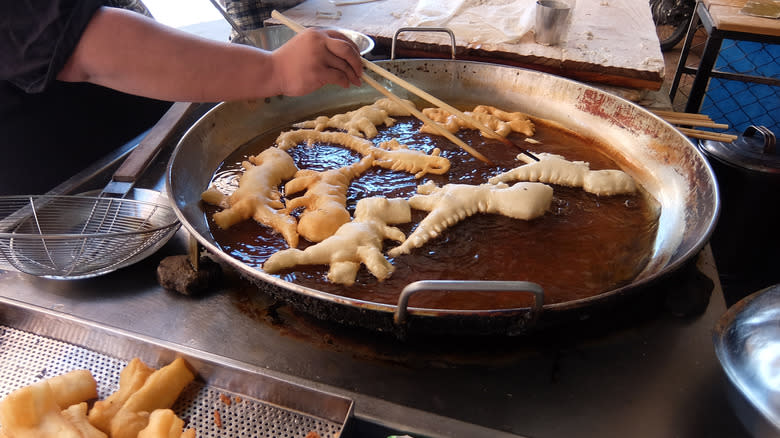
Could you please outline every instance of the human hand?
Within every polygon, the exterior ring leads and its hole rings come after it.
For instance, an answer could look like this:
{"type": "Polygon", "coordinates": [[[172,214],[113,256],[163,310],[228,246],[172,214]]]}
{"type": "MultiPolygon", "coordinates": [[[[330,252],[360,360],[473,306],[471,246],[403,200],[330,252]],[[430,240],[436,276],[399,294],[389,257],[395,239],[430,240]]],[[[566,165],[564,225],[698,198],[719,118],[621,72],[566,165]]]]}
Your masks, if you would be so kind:
{"type": "Polygon", "coordinates": [[[348,89],[351,83],[357,86],[361,85],[362,62],[357,46],[344,35],[334,30],[306,29],[272,53],[273,71],[273,79],[280,84],[281,94],[292,96],[303,95],[314,91],[327,84],[336,84],[348,89]]]}

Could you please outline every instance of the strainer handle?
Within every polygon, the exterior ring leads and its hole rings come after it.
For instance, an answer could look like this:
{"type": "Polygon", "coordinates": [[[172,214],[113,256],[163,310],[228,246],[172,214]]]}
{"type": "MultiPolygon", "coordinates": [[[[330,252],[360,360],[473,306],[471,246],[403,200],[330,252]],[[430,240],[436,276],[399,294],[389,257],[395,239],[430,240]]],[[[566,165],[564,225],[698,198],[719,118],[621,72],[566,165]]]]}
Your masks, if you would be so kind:
{"type": "Polygon", "coordinates": [[[176,102],[169,109],[144,137],[113,175],[112,180],[120,182],[134,182],[143,172],[157,155],[162,147],[172,135],[180,120],[181,120],[198,106],[198,104],[189,102],[176,102]]]}

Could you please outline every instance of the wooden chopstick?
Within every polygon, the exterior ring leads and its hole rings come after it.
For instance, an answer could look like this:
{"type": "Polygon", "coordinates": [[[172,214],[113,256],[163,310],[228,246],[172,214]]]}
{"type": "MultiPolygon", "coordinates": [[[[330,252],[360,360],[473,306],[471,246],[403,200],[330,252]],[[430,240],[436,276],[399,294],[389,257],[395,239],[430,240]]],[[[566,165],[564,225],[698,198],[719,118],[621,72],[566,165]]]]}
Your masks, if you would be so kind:
{"type": "Polygon", "coordinates": [[[370,85],[384,95],[405,108],[419,119],[432,127],[443,136],[451,141],[463,149],[476,158],[490,165],[494,164],[487,158],[457,137],[438,123],[430,119],[417,109],[393,94],[372,78],[364,74],[362,80],[370,85]]]}
{"type": "Polygon", "coordinates": [[[364,65],[374,72],[407,90],[417,96],[442,109],[446,110],[450,113],[474,126],[490,138],[499,139],[505,139],[476,119],[470,116],[403,79],[384,69],[372,62],[363,58],[362,60],[364,65]]]}
{"type": "Polygon", "coordinates": [[[736,140],[739,136],[734,135],[693,129],[680,127],[676,127],[679,131],[687,136],[702,139],[729,142],[736,140]]]}
{"type": "Polygon", "coordinates": [[[362,60],[364,65],[374,72],[407,90],[419,97],[438,107],[447,111],[474,127],[478,129],[489,138],[495,139],[500,141],[507,145],[519,148],[521,152],[527,155],[536,161],[540,161],[537,157],[494,131],[475,118],[470,116],[403,79],[384,69],[372,62],[363,58],[362,60]]]}
{"type": "Polygon", "coordinates": [[[688,128],[692,126],[701,127],[705,127],[719,129],[728,129],[729,125],[725,124],[715,123],[707,114],[690,113],[659,110],[649,110],[671,124],[682,133],[690,137],[702,139],[729,142],[736,140],[738,136],[734,135],[688,128]]]}
{"type": "Polygon", "coordinates": [[[668,117],[664,117],[664,119],[671,124],[676,125],[691,126],[706,127],[718,129],[728,129],[729,125],[728,124],[714,123],[716,122],[700,119],[689,119],[668,117]]]}
{"type": "Polygon", "coordinates": [[[681,118],[701,120],[712,120],[709,116],[705,114],[679,112],[673,111],[657,110],[651,109],[650,111],[662,118],[670,117],[673,118],[681,118]]]}
{"type": "Polygon", "coordinates": [[[719,129],[728,129],[729,125],[714,122],[708,115],[704,114],[656,110],[652,110],[650,111],[672,124],[677,125],[707,127],[719,129]]]}
{"type": "MultiPolygon", "coordinates": [[[[430,125],[441,134],[476,158],[490,165],[494,164],[483,155],[452,134],[438,123],[430,119],[421,112],[401,99],[394,95],[384,87],[365,73],[362,73],[361,79],[373,87],[378,91],[409,111],[422,121],[430,125]]],[[[438,99],[369,61],[361,57],[364,65],[375,71],[374,67],[385,74],[377,72],[382,76],[388,78],[388,75],[425,94],[434,99],[438,99]]],[[[305,27],[291,20],[279,12],[275,10],[270,15],[297,33],[303,31],[305,27]]],[[[492,136],[501,136],[485,127],[490,132],[492,136]]],[[[393,81],[405,88],[407,88],[399,82],[393,81]]]]}
{"type": "Polygon", "coordinates": [[[540,161],[536,156],[497,133],[475,118],[463,112],[430,94],[416,86],[373,63],[363,57],[362,62],[367,68],[425,100],[441,109],[445,110],[478,129],[489,138],[498,140],[506,144],[520,149],[522,153],[527,155],[536,161],[540,161]]]}

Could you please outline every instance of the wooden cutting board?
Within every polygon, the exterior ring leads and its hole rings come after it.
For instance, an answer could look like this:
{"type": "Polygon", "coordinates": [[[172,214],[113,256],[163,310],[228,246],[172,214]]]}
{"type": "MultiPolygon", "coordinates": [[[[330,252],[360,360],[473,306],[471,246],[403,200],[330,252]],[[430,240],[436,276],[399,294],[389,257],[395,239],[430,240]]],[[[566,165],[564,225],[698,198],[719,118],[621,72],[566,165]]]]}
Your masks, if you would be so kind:
{"type": "MultiPolygon", "coordinates": [[[[515,43],[493,43],[489,41],[472,44],[456,37],[456,58],[463,60],[475,60],[512,65],[548,72],[583,81],[625,87],[658,90],[663,82],[664,64],[648,2],[631,0],[577,0],[572,12],[566,41],[559,46],[546,46],[535,43],[531,32],[515,43]]],[[[295,7],[283,12],[285,16],[305,26],[337,26],[351,29],[370,35],[378,45],[374,53],[388,52],[395,30],[407,26],[407,21],[418,0],[382,0],[359,4],[336,6],[328,0],[308,0],[295,7]]],[[[403,32],[398,36],[397,57],[450,57],[449,35],[438,33],[403,32]]],[[[279,24],[272,18],[267,24],[279,24]]]]}

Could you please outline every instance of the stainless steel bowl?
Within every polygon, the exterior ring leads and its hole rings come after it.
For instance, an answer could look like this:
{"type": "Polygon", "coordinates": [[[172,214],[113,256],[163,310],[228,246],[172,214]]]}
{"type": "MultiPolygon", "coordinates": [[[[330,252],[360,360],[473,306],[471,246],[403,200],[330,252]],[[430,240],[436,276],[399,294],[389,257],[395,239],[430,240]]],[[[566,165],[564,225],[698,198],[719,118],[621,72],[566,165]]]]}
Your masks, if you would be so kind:
{"type": "MultiPolygon", "coordinates": [[[[294,36],[295,32],[286,26],[270,26],[257,29],[248,32],[248,36],[254,45],[263,49],[269,50],[273,50],[279,47],[294,36]]],[[[318,27],[322,29],[335,30],[343,34],[353,41],[358,47],[362,56],[365,56],[373,50],[375,44],[373,39],[362,33],[347,29],[336,27],[318,27]]]]}
{"type": "Polygon", "coordinates": [[[728,396],[733,408],[743,424],[753,437],[780,437],[780,283],[755,293],[734,304],[722,317],[714,328],[713,337],[716,354],[728,378],[728,396]]]}

